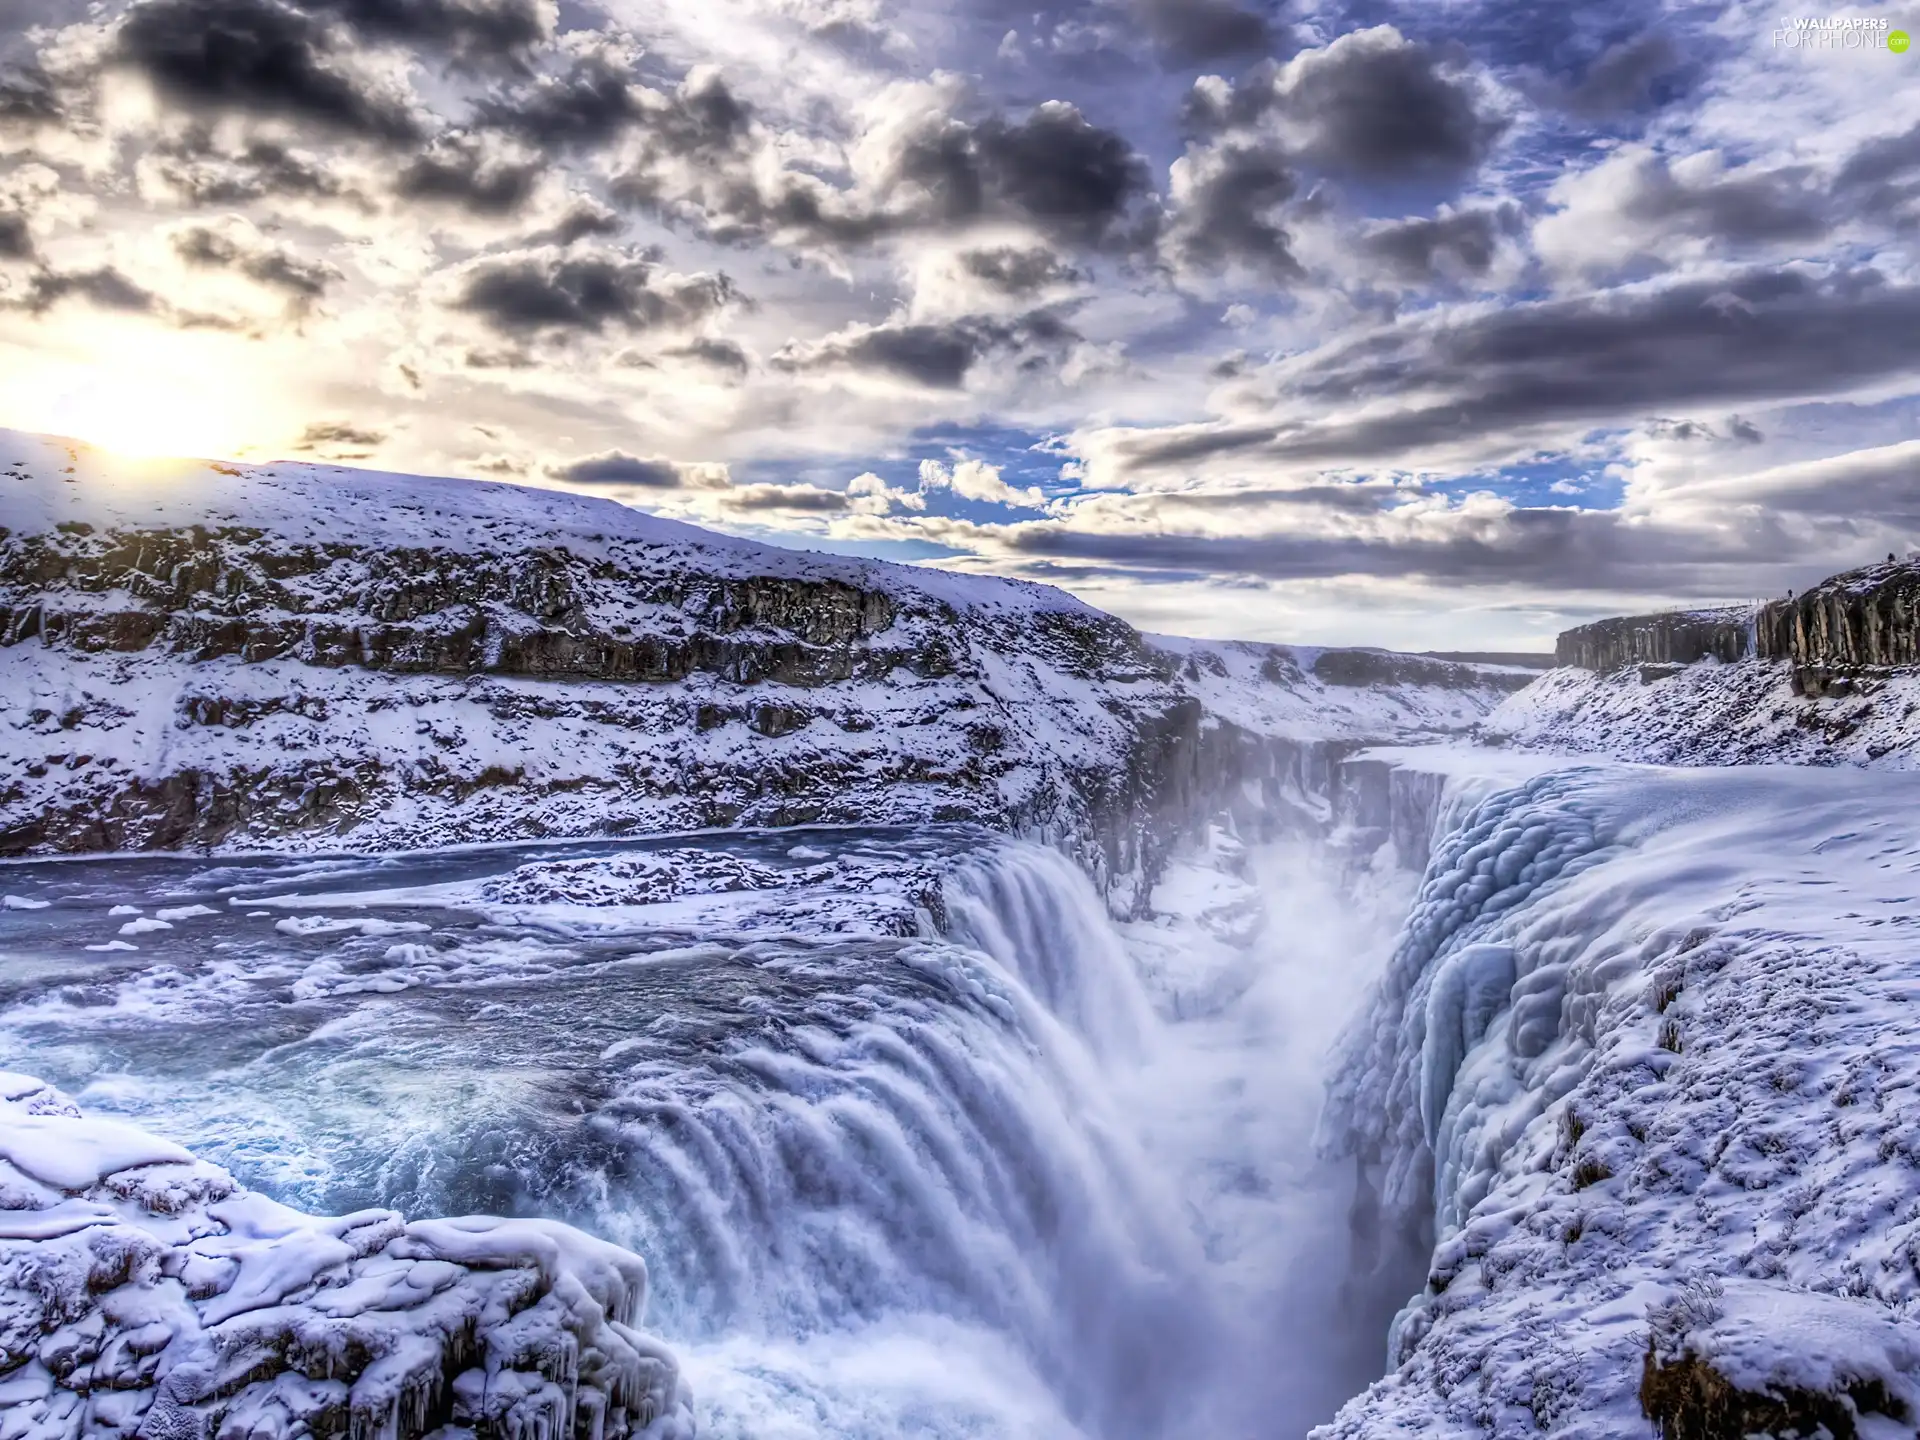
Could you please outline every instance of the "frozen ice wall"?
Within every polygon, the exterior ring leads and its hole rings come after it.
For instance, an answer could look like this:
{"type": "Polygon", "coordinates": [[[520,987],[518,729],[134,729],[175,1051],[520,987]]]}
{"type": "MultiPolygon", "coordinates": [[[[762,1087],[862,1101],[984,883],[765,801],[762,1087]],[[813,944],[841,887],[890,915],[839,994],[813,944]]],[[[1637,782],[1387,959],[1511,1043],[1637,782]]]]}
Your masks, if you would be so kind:
{"type": "Polygon", "coordinates": [[[1910,1435],[1920,1363],[1911,1325],[1920,1289],[1920,1052],[1912,1017],[1920,842],[1912,823],[1920,776],[1779,768],[1673,771],[1612,766],[1548,773],[1487,799],[1438,846],[1368,1018],[1352,1037],[1327,1121],[1327,1138],[1362,1161],[1390,1216],[1434,1238],[1428,1282],[1395,1322],[1391,1374],[1345,1409],[1326,1435],[1544,1433],[1600,1437],[1642,1432],[1645,1403],[1675,1425],[1712,1395],[1749,1429],[1802,1421],[1910,1435]]]}

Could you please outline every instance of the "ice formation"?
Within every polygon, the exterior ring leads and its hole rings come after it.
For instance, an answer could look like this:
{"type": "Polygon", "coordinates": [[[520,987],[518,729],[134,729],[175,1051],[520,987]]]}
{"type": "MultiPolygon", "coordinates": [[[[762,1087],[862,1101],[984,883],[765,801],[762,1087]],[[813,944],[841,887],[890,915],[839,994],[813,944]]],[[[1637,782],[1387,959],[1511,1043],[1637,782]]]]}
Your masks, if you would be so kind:
{"type": "Polygon", "coordinates": [[[647,1300],[647,1269],[637,1256],[551,1221],[478,1218],[407,1221],[389,1209],[315,1218],[240,1188],[226,1172],[126,1123],[85,1115],[60,1092],[26,1076],[0,1074],[0,1435],[9,1440],[203,1440],[286,1440],[293,1436],[529,1440],[685,1440],[693,1434],[690,1396],[671,1354],[637,1326],[647,1300]]]}
{"type": "Polygon", "coordinates": [[[1919,1042],[1914,1041],[1912,952],[1920,847],[1911,823],[1920,777],[1849,770],[1584,767],[1543,775],[1485,801],[1438,848],[1367,1020],[1353,1037],[1326,1122],[1328,1138],[1366,1164],[1389,1218],[1433,1241],[1428,1283],[1395,1323],[1388,1376],[1347,1406],[1323,1436],[1536,1434],[1595,1437],[1645,1433],[1650,1412],[1676,1428],[1718,1415],[1729,1432],[1912,1435],[1920,1377],[1913,1313],[1920,1296],[1919,1042]]]}

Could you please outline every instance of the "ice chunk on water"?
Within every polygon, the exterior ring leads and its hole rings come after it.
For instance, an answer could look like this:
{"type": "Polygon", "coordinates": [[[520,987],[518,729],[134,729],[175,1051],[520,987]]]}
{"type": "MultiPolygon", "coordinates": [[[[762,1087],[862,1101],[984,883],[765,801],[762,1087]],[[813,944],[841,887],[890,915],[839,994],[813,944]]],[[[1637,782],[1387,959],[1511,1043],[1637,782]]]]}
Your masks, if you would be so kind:
{"type": "Polygon", "coordinates": [[[120,927],[119,933],[123,935],[136,935],[170,930],[174,927],[166,920],[154,918],[140,918],[129,921],[120,927]]]}
{"type": "Polygon", "coordinates": [[[51,902],[10,894],[0,897],[0,907],[10,910],[32,911],[49,908],[51,902]]]}
{"type": "Polygon", "coordinates": [[[188,906],[157,909],[155,915],[159,921],[174,922],[204,916],[209,916],[221,913],[214,908],[199,904],[193,904],[188,906]]]}

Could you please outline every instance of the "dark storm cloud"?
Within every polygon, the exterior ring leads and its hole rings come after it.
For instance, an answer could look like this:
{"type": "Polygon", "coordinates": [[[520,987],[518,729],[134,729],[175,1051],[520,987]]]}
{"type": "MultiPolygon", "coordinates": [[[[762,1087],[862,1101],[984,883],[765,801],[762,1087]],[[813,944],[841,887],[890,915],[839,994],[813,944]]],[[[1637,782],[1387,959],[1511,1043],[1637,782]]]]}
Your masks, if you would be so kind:
{"type": "Polygon", "coordinates": [[[892,323],[848,330],[811,346],[789,346],[771,360],[775,368],[792,371],[847,369],[888,375],[932,389],[960,389],[975,365],[993,353],[1022,353],[1023,367],[1041,366],[1076,336],[1061,319],[1041,310],[1012,321],[975,317],[941,323],[892,323]]]}
{"type": "Polygon", "coordinates": [[[67,118],[67,110],[52,79],[35,63],[20,69],[0,71],[0,127],[34,127],[60,124],[67,118]]]}
{"type": "Polygon", "coordinates": [[[715,368],[744,375],[752,365],[745,350],[733,341],[702,337],[681,346],[673,347],[664,352],[668,356],[691,359],[715,368]]]}
{"type": "Polygon", "coordinates": [[[1305,272],[1292,252],[1292,239],[1275,212],[1297,192],[1298,181],[1277,147],[1259,143],[1226,142],[1188,154],[1189,181],[1167,240],[1176,268],[1216,271],[1230,265],[1242,265],[1282,284],[1300,279],[1305,272]]]}
{"type": "Polygon", "coordinates": [[[1199,134],[1277,124],[1293,159],[1325,173],[1376,181],[1460,179],[1480,164],[1505,125],[1499,116],[1483,111],[1479,95],[1456,56],[1407,39],[1385,27],[1346,34],[1323,48],[1301,53],[1285,66],[1268,66],[1235,87],[1213,79],[1198,83],[1187,103],[1186,123],[1199,134]]]}
{"type": "Polygon", "coordinates": [[[1667,233],[1680,232],[1719,239],[1735,245],[1811,239],[1825,235],[1838,216],[1809,167],[1789,166],[1764,171],[1716,176],[1693,183],[1681,183],[1666,164],[1650,156],[1636,171],[1634,188],[1620,209],[1624,220],[1667,233]]]}
{"type": "Polygon", "coordinates": [[[751,128],[752,112],[714,69],[698,67],[665,97],[638,87],[626,56],[610,47],[578,58],[564,74],[543,76],[531,83],[483,98],[475,107],[476,123],[514,136],[545,151],[595,148],[637,129],[645,132],[650,147],[661,154],[681,157],[719,154],[735,150],[751,128]]]}
{"type": "Polygon", "coordinates": [[[543,159],[503,150],[482,137],[470,133],[452,132],[438,137],[402,167],[395,178],[394,193],[403,200],[447,203],[483,217],[502,217],[520,212],[530,201],[547,166],[543,159]]]}
{"type": "Polygon", "coordinates": [[[344,450],[370,452],[385,442],[388,437],[384,432],[337,421],[312,423],[307,426],[295,448],[300,453],[324,452],[335,453],[344,450]]]}
{"type": "Polygon", "coordinates": [[[671,461],[637,457],[614,449],[601,454],[583,457],[561,466],[550,467],[548,473],[556,479],[584,485],[628,486],[651,489],[677,489],[682,483],[680,471],[671,461]]]}
{"type": "Polygon", "coordinates": [[[1137,0],[1137,11],[1162,55],[1170,62],[1183,67],[1250,55],[1269,53],[1277,38],[1266,18],[1221,0],[1137,0]]]}
{"type": "Polygon", "coordinates": [[[999,246],[962,252],[958,259],[962,271],[1001,293],[1016,297],[1029,296],[1055,285],[1072,283],[1082,278],[1081,272],[1047,249],[1038,247],[999,246]]]}
{"type": "Polygon", "coordinates": [[[718,498],[722,509],[732,514],[751,514],[757,512],[780,512],[817,515],[843,513],[849,506],[844,493],[806,485],[784,485],[761,483],[734,486],[718,498]]]}
{"type": "Polygon", "coordinates": [[[473,314],[497,332],[514,337],[686,328],[719,311],[737,297],[725,276],[664,274],[651,254],[617,250],[525,251],[478,262],[467,270],[452,308],[473,314]]]}
{"type": "Polygon", "coordinates": [[[617,212],[588,198],[575,201],[554,225],[528,238],[525,243],[529,246],[552,244],[564,247],[585,239],[616,237],[626,229],[626,220],[617,212]]]}
{"type": "Polygon", "coordinates": [[[36,249],[32,233],[25,215],[10,211],[0,211],[0,259],[26,260],[35,257],[36,249]]]}
{"type": "Polygon", "coordinates": [[[297,0],[300,9],[310,14],[338,19],[364,38],[437,48],[451,53],[465,63],[475,65],[512,63],[547,37],[547,21],[541,7],[530,0],[406,0],[297,0]]]}
{"type": "Polygon", "coordinates": [[[1537,425],[1615,421],[1688,406],[1832,395],[1920,372],[1920,353],[1911,340],[1920,324],[1920,286],[1890,284],[1873,271],[1844,271],[1823,277],[1788,268],[1752,271],[1731,281],[1692,282],[1654,290],[1511,306],[1436,326],[1407,324],[1322,347],[1292,364],[1281,380],[1282,395],[1295,408],[1378,402],[1419,394],[1419,402],[1357,421],[1247,421],[1143,433],[1118,443],[1122,465],[1131,468],[1179,466],[1217,455],[1244,454],[1310,463],[1344,464],[1406,456],[1469,437],[1495,437],[1537,425]]]}
{"type": "Polygon", "coordinates": [[[691,215],[710,238],[741,245],[769,240],[832,248],[863,245],[882,238],[1000,219],[1027,222],[1060,242],[1089,247],[1126,242],[1128,214],[1149,191],[1146,165],[1117,132],[1094,125],[1073,105],[1049,101],[1017,120],[995,115],[972,121],[941,113],[905,129],[872,194],[855,194],[807,172],[785,171],[769,177],[744,141],[744,113],[722,102],[717,79],[706,78],[697,90],[684,85],[671,109],[649,117],[640,129],[644,155],[612,184],[615,198],[675,224],[691,215]]]}
{"type": "Polygon", "coordinates": [[[195,226],[176,234],[171,240],[174,250],[186,264],[202,268],[232,269],[261,285],[285,293],[296,306],[305,307],[321,299],[329,288],[343,278],[340,270],[325,262],[307,259],[278,246],[249,247],[232,236],[203,226],[195,226]]]}
{"type": "Polygon", "coordinates": [[[1120,135],[1092,124],[1071,104],[1047,102],[1016,123],[996,115],[971,126],[953,120],[916,135],[893,161],[896,180],[925,198],[925,223],[958,223],[997,213],[1027,218],[1052,234],[1084,243],[1098,243],[1122,220],[1132,202],[1147,190],[1145,165],[1120,135]]]}
{"type": "Polygon", "coordinates": [[[194,203],[204,205],[236,205],[266,198],[351,200],[364,210],[367,202],[343,182],[316,157],[300,154],[274,142],[254,141],[234,153],[219,149],[210,133],[197,131],[152,149],[162,179],[194,203]]]}
{"type": "Polygon", "coordinates": [[[1415,283],[1485,275],[1491,267],[1502,234],[1516,234],[1523,221],[1517,205],[1487,209],[1469,209],[1443,215],[1392,222],[1367,231],[1358,244],[1363,255],[1381,265],[1392,277],[1415,283]]]}
{"type": "Polygon", "coordinates": [[[137,284],[112,267],[98,267],[89,270],[61,272],[43,268],[28,278],[24,296],[10,306],[37,316],[45,313],[66,299],[78,299],[101,309],[144,314],[164,314],[168,308],[154,293],[137,284]]]}
{"type": "Polygon", "coordinates": [[[318,20],[277,0],[142,0],[127,11],[116,37],[115,60],[147,77],[162,94],[185,108],[273,116],[390,143],[418,138],[419,124],[407,105],[350,70],[332,32],[318,20]]]}

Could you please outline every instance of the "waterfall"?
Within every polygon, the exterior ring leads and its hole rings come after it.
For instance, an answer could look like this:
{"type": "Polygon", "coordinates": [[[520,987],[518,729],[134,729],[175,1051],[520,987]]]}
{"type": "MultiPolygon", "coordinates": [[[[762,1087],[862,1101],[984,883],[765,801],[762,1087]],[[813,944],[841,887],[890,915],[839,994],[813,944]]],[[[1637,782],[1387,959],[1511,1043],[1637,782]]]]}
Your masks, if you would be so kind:
{"type": "Polygon", "coordinates": [[[745,1336],[761,1342],[753,1367],[784,1346],[829,1343],[885,1320],[891,1329],[936,1321],[992,1334],[1090,1435],[1153,1437],[1174,1421],[1217,1318],[1208,1312],[1188,1219],[1101,1082],[1102,1065],[1143,1048],[1153,1019],[1121,940],[1087,879],[1063,856],[1035,845],[1005,841],[959,863],[946,881],[947,935],[869,947],[873,966],[783,1000],[778,1023],[699,1058],[679,1054],[633,1070],[585,1125],[596,1144],[574,1163],[573,1202],[590,1210],[594,1227],[650,1257],[657,1323],[672,1333],[739,1349],[745,1336]]]}

